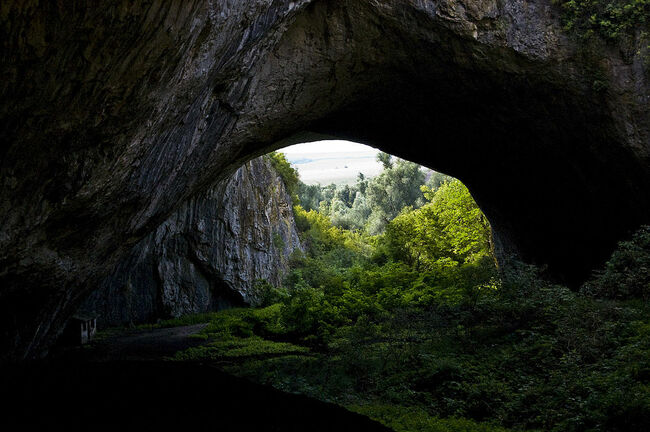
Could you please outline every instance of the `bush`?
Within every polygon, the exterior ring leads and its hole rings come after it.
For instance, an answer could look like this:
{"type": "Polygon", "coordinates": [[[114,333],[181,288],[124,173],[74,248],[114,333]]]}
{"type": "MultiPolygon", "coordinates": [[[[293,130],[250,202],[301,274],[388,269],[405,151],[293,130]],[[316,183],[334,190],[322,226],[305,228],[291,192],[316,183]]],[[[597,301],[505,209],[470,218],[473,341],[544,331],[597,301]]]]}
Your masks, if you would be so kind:
{"type": "Polygon", "coordinates": [[[280,287],[276,287],[265,280],[259,279],[254,282],[250,296],[254,305],[261,307],[266,307],[283,301],[288,295],[287,291],[280,287]]]}
{"type": "Polygon", "coordinates": [[[607,40],[614,40],[624,36],[634,36],[634,32],[638,30],[647,33],[650,22],[650,1],[646,0],[559,0],[564,11],[563,19],[566,30],[574,31],[583,38],[587,38],[597,35],[607,40]]]}
{"type": "Polygon", "coordinates": [[[620,242],[617,248],[605,265],[604,269],[594,273],[594,278],[583,286],[582,291],[587,294],[598,297],[613,299],[642,299],[646,301],[650,300],[650,226],[642,226],[633,236],[631,240],[620,242]]]}
{"type": "Polygon", "coordinates": [[[291,166],[283,153],[273,152],[268,154],[269,159],[273,167],[282,179],[287,191],[292,199],[294,205],[298,205],[299,201],[298,194],[300,181],[298,171],[291,166]]]}

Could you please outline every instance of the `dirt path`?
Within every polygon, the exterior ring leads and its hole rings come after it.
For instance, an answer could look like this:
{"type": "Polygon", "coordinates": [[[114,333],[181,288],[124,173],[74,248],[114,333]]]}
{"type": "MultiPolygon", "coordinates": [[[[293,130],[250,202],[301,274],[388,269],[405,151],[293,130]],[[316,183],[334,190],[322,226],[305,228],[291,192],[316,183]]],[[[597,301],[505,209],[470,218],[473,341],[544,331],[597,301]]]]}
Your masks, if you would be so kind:
{"type": "Polygon", "coordinates": [[[171,356],[178,351],[200,345],[204,340],[189,337],[205,328],[209,324],[196,324],[196,325],[150,330],[136,330],[125,333],[105,336],[93,342],[90,346],[76,349],[66,353],[66,357],[78,358],[87,361],[117,361],[160,360],[167,356],[171,356]]]}

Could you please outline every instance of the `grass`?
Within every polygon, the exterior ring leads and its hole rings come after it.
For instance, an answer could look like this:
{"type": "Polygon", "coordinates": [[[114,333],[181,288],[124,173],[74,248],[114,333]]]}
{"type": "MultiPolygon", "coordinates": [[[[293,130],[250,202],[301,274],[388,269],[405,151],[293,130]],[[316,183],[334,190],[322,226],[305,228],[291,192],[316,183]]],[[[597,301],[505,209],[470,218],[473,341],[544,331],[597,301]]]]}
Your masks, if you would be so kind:
{"type": "Polygon", "coordinates": [[[191,348],[176,354],[174,360],[227,360],[238,359],[246,357],[265,357],[281,355],[305,353],[309,353],[309,348],[299,346],[288,343],[270,341],[257,336],[243,338],[221,339],[199,347],[191,348]]]}
{"type": "Polygon", "coordinates": [[[243,358],[269,357],[293,354],[309,354],[310,348],[286,342],[270,340],[255,334],[255,330],[262,331],[268,336],[280,331],[279,315],[280,305],[274,305],[269,307],[261,309],[240,308],[227,310],[217,313],[196,315],[177,320],[171,320],[162,324],[166,325],[180,323],[187,325],[196,321],[208,319],[208,326],[193,337],[207,341],[204,345],[188,349],[178,353],[174,356],[174,360],[190,361],[195,360],[208,360],[224,362],[234,360],[239,361],[243,358]]]}
{"type": "Polygon", "coordinates": [[[135,328],[144,330],[177,327],[208,323],[212,321],[219,314],[216,312],[210,312],[208,313],[192,314],[166,320],[155,323],[139,325],[135,328]]]}

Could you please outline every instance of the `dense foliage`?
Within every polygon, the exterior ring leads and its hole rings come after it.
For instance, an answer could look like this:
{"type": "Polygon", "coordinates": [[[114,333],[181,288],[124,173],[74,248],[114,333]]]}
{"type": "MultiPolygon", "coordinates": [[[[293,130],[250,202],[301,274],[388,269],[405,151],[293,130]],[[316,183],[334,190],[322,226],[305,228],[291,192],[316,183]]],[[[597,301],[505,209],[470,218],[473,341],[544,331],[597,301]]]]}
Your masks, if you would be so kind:
{"type": "Polygon", "coordinates": [[[408,263],[418,269],[431,269],[439,267],[442,262],[466,263],[475,262],[485,257],[491,250],[491,231],[488,221],[471,197],[466,187],[459,180],[443,184],[435,191],[425,187],[421,187],[430,202],[416,211],[406,208],[388,226],[382,244],[386,246],[392,259],[408,263]]]}
{"type": "Polygon", "coordinates": [[[377,296],[369,301],[362,297],[355,299],[362,311],[354,319],[337,321],[337,305],[327,303],[323,292],[304,289],[299,300],[290,298],[262,309],[241,309],[225,311],[213,315],[210,326],[200,335],[208,344],[177,354],[177,359],[211,360],[227,371],[284,389],[341,404],[378,420],[399,431],[485,431],[524,430],[575,431],[642,431],[650,425],[650,307],[636,301],[597,300],[539,280],[533,268],[521,266],[495,289],[487,290],[474,305],[448,303],[444,298],[425,306],[399,304],[377,312],[377,296]],[[312,331],[296,331],[296,324],[301,323],[312,331]]]}
{"type": "Polygon", "coordinates": [[[288,161],[283,153],[273,152],[267,155],[273,167],[282,179],[285,186],[295,205],[299,201],[298,194],[300,182],[298,172],[288,161]]]}
{"type": "MultiPolygon", "coordinates": [[[[509,430],[580,431],[647,431],[650,424],[650,309],[648,299],[650,251],[650,228],[644,228],[628,242],[623,242],[602,271],[578,293],[542,280],[534,267],[513,263],[497,273],[491,250],[490,226],[462,183],[447,179],[418,186],[422,202],[414,206],[411,196],[377,236],[368,225],[351,230],[333,223],[331,205],[339,199],[350,212],[358,198],[369,198],[374,180],[360,178],[352,200],[344,187],[318,188],[319,202],[301,193],[300,202],[310,201],[309,208],[295,207],[296,219],[307,252],[291,256],[291,270],[281,288],[261,282],[259,288],[264,294],[264,308],[233,309],[197,318],[211,323],[198,337],[206,343],[176,354],[178,360],[207,360],[232,373],[286,390],[337,403],[378,420],[397,431],[466,431],[503,432],[509,430]]],[[[392,172],[400,164],[382,155],[385,168],[380,184],[388,178],[401,182],[402,175],[392,172]]]]}
{"type": "Polygon", "coordinates": [[[646,301],[650,300],[650,226],[644,226],[628,241],[621,242],[617,250],[613,253],[611,258],[606,264],[603,270],[595,272],[594,278],[583,287],[583,292],[594,296],[612,299],[619,299],[640,298],[646,301]]]}
{"type": "Polygon", "coordinates": [[[303,208],[307,210],[316,210],[328,217],[333,224],[348,230],[363,231],[372,235],[381,234],[389,222],[393,219],[406,207],[418,208],[426,202],[421,188],[425,183],[425,178],[429,175],[428,188],[437,189],[442,183],[453,179],[443,174],[423,170],[421,166],[405,160],[395,159],[386,153],[381,153],[376,157],[384,166],[383,172],[370,180],[360,173],[355,185],[345,185],[339,186],[332,184],[325,186],[300,184],[299,197],[303,208]]]}
{"type": "Polygon", "coordinates": [[[648,27],[650,23],[650,1],[646,0],[559,0],[564,11],[563,18],[566,30],[574,31],[585,38],[597,35],[607,40],[615,40],[625,36],[634,36],[635,32],[640,32],[647,37],[648,27]]]}

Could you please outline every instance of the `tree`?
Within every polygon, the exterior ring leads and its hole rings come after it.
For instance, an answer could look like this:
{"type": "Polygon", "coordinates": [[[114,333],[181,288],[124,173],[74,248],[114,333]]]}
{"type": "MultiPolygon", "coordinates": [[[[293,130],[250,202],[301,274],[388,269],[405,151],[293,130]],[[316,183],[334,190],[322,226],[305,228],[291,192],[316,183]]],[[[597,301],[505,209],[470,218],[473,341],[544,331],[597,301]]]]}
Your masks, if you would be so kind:
{"type": "Polygon", "coordinates": [[[445,235],[448,250],[452,252],[460,262],[470,262],[491,253],[491,228],[487,219],[471,196],[468,189],[458,179],[444,184],[433,194],[431,202],[435,214],[445,235]]]}
{"type": "Polygon", "coordinates": [[[367,192],[366,191],[368,185],[368,181],[365,177],[363,173],[359,172],[357,179],[356,189],[363,195],[367,192]]]}
{"type": "Polygon", "coordinates": [[[383,232],[385,225],[398,215],[404,207],[412,206],[416,208],[421,206],[424,202],[420,188],[424,181],[424,174],[420,169],[420,165],[400,159],[396,162],[386,165],[381,174],[370,181],[367,188],[367,195],[368,203],[372,209],[373,213],[369,222],[371,235],[383,232]]]}
{"type": "Polygon", "coordinates": [[[384,169],[388,169],[392,168],[392,156],[389,154],[383,152],[379,152],[376,157],[377,161],[381,162],[382,164],[384,169]]]}
{"type": "Polygon", "coordinates": [[[337,198],[333,199],[328,210],[329,210],[329,216],[333,224],[344,229],[351,230],[362,231],[365,227],[372,210],[368,205],[365,197],[360,192],[356,192],[356,196],[353,200],[353,204],[351,208],[346,206],[343,202],[337,198]]]}
{"type": "Polygon", "coordinates": [[[337,198],[345,204],[348,208],[352,207],[354,200],[356,196],[356,191],[348,185],[344,185],[343,187],[338,188],[336,194],[337,198]]]}
{"type": "Polygon", "coordinates": [[[442,184],[453,181],[454,178],[445,174],[438,172],[433,171],[428,181],[426,186],[434,191],[438,189],[442,184]]]}
{"type": "Polygon", "coordinates": [[[300,202],[304,209],[308,211],[311,210],[317,210],[321,201],[323,200],[323,196],[320,185],[308,185],[300,181],[298,195],[299,193],[300,202]]]}
{"type": "Polygon", "coordinates": [[[389,223],[383,240],[385,248],[392,259],[404,262],[419,268],[433,269],[440,260],[448,260],[461,264],[466,264],[476,262],[491,254],[490,234],[491,230],[488,221],[474,201],[466,187],[460,181],[456,180],[449,183],[445,183],[435,192],[425,187],[422,188],[430,202],[416,210],[408,208],[389,223]]]}
{"type": "Polygon", "coordinates": [[[337,186],[333,183],[329,184],[329,185],[321,187],[322,194],[323,200],[327,201],[328,203],[331,202],[334,197],[336,193],[337,186]]]}

